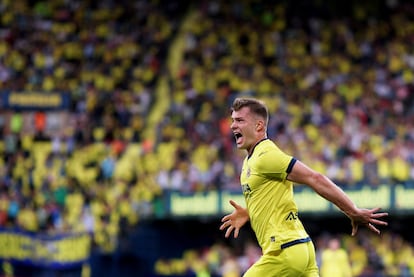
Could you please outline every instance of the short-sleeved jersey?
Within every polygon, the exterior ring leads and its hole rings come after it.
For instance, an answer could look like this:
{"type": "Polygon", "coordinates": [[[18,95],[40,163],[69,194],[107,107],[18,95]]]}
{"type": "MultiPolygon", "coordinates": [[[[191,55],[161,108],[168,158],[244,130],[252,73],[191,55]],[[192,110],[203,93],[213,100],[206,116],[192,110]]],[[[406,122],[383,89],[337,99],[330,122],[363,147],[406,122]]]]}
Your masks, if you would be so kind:
{"type": "Polygon", "coordinates": [[[286,178],[297,160],[280,150],[274,142],[268,139],[264,139],[257,144],[250,155],[246,157],[244,161],[240,178],[242,188],[250,218],[250,222],[253,229],[264,254],[272,251],[276,251],[296,243],[310,240],[298,216],[298,209],[293,197],[293,183],[286,178]]]}

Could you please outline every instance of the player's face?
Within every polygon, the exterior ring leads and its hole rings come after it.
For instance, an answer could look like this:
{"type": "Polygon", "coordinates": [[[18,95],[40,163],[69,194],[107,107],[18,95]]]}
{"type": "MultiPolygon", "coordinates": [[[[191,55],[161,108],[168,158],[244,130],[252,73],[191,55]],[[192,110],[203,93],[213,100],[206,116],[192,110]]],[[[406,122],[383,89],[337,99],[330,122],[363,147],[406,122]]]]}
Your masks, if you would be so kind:
{"type": "Polygon", "coordinates": [[[232,120],[231,128],[236,141],[236,144],[239,149],[245,149],[249,152],[256,143],[257,139],[256,130],[256,120],[254,116],[250,111],[250,107],[244,107],[237,111],[233,111],[231,116],[232,120]]]}

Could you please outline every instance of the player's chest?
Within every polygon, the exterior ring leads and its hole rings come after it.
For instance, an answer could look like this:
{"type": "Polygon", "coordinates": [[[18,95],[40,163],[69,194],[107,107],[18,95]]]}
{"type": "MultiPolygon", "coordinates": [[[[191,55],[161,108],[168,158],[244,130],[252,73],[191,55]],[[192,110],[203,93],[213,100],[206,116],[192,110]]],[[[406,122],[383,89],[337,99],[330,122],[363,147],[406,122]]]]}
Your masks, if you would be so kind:
{"type": "Polygon", "coordinates": [[[243,166],[240,177],[241,184],[243,189],[243,192],[250,192],[255,190],[259,188],[263,183],[265,181],[262,174],[253,166],[252,167],[249,163],[245,163],[243,166]]]}

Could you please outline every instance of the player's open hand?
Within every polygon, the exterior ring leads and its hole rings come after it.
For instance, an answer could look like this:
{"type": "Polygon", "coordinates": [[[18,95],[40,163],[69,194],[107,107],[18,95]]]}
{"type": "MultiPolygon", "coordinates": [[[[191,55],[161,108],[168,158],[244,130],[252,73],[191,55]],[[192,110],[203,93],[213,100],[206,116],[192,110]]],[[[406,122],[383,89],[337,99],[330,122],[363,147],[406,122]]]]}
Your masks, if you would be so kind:
{"type": "Polygon", "coordinates": [[[233,200],[229,200],[230,204],[234,207],[234,211],[232,213],[225,216],[221,219],[222,225],[220,226],[220,230],[223,230],[227,228],[225,235],[227,239],[230,235],[233,230],[234,232],[234,238],[237,238],[239,234],[240,229],[248,220],[249,222],[249,215],[247,209],[239,205],[235,202],[233,200]]]}
{"type": "Polygon", "coordinates": [[[381,209],[379,208],[375,208],[373,209],[358,209],[358,213],[356,215],[350,216],[351,221],[352,225],[352,236],[355,236],[358,230],[358,226],[361,225],[365,226],[370,230],[375,233],[379,235],[381,231],[374,225],[386,226],[389,224],[385,221],[379,219],[389,215],[385,212],[377,212],[381,209]]]}

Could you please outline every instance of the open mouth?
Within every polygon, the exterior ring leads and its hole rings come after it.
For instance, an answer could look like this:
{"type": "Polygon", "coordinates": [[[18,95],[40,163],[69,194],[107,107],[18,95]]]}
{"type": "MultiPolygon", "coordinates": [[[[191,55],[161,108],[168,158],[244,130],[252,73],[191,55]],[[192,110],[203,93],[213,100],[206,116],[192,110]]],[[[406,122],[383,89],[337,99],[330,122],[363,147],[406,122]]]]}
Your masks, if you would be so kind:
{"type": "Polygon", "coordinates": [[[235,132],[234,135],[235,139],[237,144],[241,143],[242,135],[241,133],[235,132]]]}

